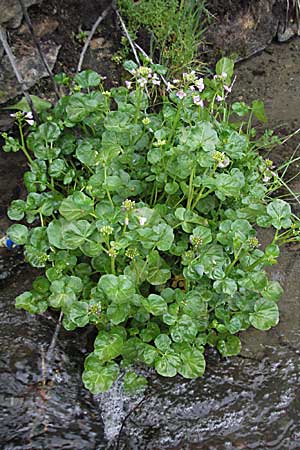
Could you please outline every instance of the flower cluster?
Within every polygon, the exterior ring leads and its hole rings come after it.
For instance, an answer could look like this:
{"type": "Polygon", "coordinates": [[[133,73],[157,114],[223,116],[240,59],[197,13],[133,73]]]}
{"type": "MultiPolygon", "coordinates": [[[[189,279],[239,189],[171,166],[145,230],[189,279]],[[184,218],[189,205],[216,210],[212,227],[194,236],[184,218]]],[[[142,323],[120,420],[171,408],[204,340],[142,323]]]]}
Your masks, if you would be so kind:
{"type": "Polygon", "coordinates": [[[224,152],[215,151],[212,156],[212,157],[217,164],[217,167],[222,168],[223,168],[227,167],[230,163],[230,159],[226,156],[224,152]]]}
{"type": "Polygon", "coordinates": [[[10,117],[16,118],[18,121],[22,121],[25,120],[25,122],[31,126],[35,123],[32,112],[24,112],[18,111],[15,113],[10,114],[10,117]]]}
{"type": "MultiPolygon", "coordinates": [[[[142,88],[146,87],[147,85],[158,86],[162,83],[161,82],[157,73],[154,73],[150,67],[142,66],[139,67],[131,70],[131,74],[135,77],[136,81],[136,84],[142,88]]],[[[128,90],[132,88],[132,81],[125,80],[125,84],[128,90]]]]}

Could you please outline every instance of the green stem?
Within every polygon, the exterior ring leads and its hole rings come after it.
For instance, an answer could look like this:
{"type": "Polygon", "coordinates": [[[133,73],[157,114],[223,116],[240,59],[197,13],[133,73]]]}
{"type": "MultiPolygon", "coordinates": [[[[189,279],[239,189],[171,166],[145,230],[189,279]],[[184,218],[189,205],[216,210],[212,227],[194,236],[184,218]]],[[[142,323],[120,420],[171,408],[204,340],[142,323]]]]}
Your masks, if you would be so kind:
{"type": "Polygon", "coordinates": [[[188,210],[191,209],[192,202],[193,196],[194,191],[193,184],[195,173],[195,168],[193,167],[190,177],[189,184],[189,190],[187,204],[187,208],[188,210]]]}
{"type": "Polygon", "coordinates": [[[25,143],[23,132],[21,121],[19,119],[18,124],[19,130],[21,141],[21,148],[26,157],[30,164],[34,163],[26,148],[25,143]]]}
{"type": "Polygon", "coordinates": [[[203,194],[203,192],[205,188],[202,188],[202,189],[198,195],[195,201],[192,206],[192,208],[193,210],[199,201],[200,200],[206,197],[211,193],[213,192],[213,189],[209,190],[203,194]]]}
{"type": "Polygon", "coordinates": [[[230,265],[227,267],[226,271],[226,275],[228,275],[231,271],[235,265],[238,261],[241,253],[243,249],[244,245],[242,244],[234,258],[230,265]]]}
{"type": "Polygon", "coordinates": [[[116,272],[115,269],[115,257],[111,257],[110,260],[111,258],[111,270],[112,274],[116,275],[115,274],[116,272]]]}
{"type": "Polygon", "coordinates": [[[172,144],[174,140],[175,136],[175,131],[177,127],[180,117],[180,115],[182,107],[182,102],[180,102],[178,107],[177,110],[176,115],[174,121],[172,125],[172,128],[168,139],[167,144],[172,144]]]}
{"type": "Polygon", "coordinates": [[[140,114],[140,110],[142,95],[142,91],[139,89],[138,88],[137,95],[137,99],[136,110],[134,119],[134,123],[136,124],[138,120],[140,114]]]}
{"type": "MultiPolygon", "coordinates": [[[[106,193],[112,207],[114,207],[114,205],[109,191],[106,187],[106,193]]],[[[104,181],[106,185],[107,175],[107,169],[105,165],[104,168],[104,181]]]]}

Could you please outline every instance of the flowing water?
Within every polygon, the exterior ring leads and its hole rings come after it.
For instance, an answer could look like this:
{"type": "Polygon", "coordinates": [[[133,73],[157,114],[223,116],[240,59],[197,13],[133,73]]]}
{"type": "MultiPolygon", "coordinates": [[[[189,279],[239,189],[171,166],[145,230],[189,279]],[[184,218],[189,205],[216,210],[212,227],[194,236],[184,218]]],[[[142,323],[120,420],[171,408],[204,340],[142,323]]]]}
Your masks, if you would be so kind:
{"type": "MultiPolygon", "coordinates": [[[[0,351],[0,443],[0,450],[70,449],[75,450],[191,450],[195,449],[208,450],[268,449],[285,450],[300,449],[300,358],[300,251],[295,245],[283,250],[279,264],[270,271],[272,278],[281,281],[286,293],[280,303],[281,323],[269,332],[249,331],[243,335],[243,351],[241,357],[222,359],[211,350],[207,355],[207,371],[202,379],[188,381],[181,378],[167,380],[150,375],[150,387],[146,397],[127,398],[117,382],[110,392],[93,398],[83,387],[80,379],[84,357],[90,338],[86,331],[67,333],[61,330],[50,364],[46,364],[45,355],[56,327],[57,316],[47,315],[36,317],[14,309],[14,297],[30,286],[35,273],[24,265],[19,257],[5,251],[0,255],[0,351]]],[[[267,52],[240,65],[235,90],[240,100],[265,99],[271,126],[290,131],[299,127],[300,105],[300,39],[281,46],[271,45],[267,52]]],[[[272,156],[275,162],[280,162],[295,149],[298,142],[295,138],[272,156]]],[[[293,181],[293,189],[300,191],[298,178],[293,181]]],[[[261,238],[267,242],[269,238],[266,232],[261,238]]],[[[295,202],[295,211],[300,210],[295,202]]],[[[9,160],[5,157],[5,165],[9,160]]]]}

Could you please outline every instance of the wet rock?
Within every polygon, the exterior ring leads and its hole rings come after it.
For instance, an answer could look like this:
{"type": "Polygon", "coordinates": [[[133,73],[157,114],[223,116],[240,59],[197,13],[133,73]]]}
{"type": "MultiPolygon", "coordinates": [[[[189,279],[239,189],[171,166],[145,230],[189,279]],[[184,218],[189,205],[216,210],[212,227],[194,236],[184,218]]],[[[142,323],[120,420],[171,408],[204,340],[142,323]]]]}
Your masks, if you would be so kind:
{"type": "MultiPolygon", "coordinates": [[[[40,79],[48,76],[47,72],[40,58],[36,48],[22,40],[19,44],[13,48],[19,70],[23,77],[28,87],[31,87],[40,79]]],[[[4,103],[22,93],[21,87],[17,82],[7,56],[4,56],[0,62],[0,104],[4,103]]],[[[57,58],[60,46],[50,40],[41,44],[43,53],[51,69],[53,68],[57,58]]]]}
{"type": "MultiPolygon", "coordinates": [[[[50,363],[46,364],[45,356],[56,325],[56,316],[37,317],[15,309],[14,298],[25,289],[29,289],[34,275],[32,270],[25,269],[21,275],[15,277],[0,293],[0,344],[1,348],[0,369],[0,399],[1,417],[0,438],[2,450],[41,450],[45,449],[58,450],[62,449],[83,450],[99,449],[104,440],[101,419],[89,393],[82,387],[81,376],[84,347],[84,339],[77,334],[67,333],[61,330],[50,363]]],[[[102,448],[107,448],[106,443],[102,448]]]]}
{"type": "MultiPolygon", "coordinates": [[[[18,0],[0,0],[0,9],[1,13],[0,18],[0,24],[4,24],[12,28],[16,28],[20,25],[23,16],[22,11],[20,4],[18,0]]],[[[39,3],[43,0],[24,0],[25,7],[28,7],[37,3],[39,3]]]]}

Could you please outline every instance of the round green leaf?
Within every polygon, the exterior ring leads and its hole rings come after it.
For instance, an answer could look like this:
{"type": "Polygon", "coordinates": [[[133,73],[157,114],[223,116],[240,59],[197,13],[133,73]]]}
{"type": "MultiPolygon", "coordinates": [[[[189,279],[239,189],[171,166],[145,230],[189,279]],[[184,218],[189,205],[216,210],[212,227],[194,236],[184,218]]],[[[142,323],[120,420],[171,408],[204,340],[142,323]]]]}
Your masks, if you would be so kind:
{"type": "Polygon", "coordinates": [[[181,361],[179,357],[174,351],[170,350],[169,351],[155,361],[155,368],[159,375],[166,377],[174,377],[177,373],[178,369],[181,365],[181,361]]]}
{"type": "Polygon", "coordinates": [[[178,371],[184,378],[193,379],[203,375],[205,368],[205,359],[203,353],[198,349],[187,346],[187,348],[180,352],[180,358],[182,363],[178,371]]]}
{"type": "Polygon", "coordinates": [[[167,313],[167,304],[165,300],[161,296],[154,294],[150,294],[148,297],[143,299],[142,302],[143,305],[146,310],[155,316],[159,316],[164,314],[167,313]]]}
{"type": "Polygon", "coordinates": [[[84,371],[82,376],[83,382],[86,388],[90,390],[94,394],[98,394],[105,391],[109,390],[113,383],[117,380],[119,373],[119,367],[116,363],[110,362],[104,365],[103,365],[99,359],[95,354],[91,353],[85,360],[85,366],[84,371]]]}
{"type": "Polygon", "coordinates": [[[28,235],[28,231],[27,227],[21,224],[15,224],[8,228],[7,233],[10,239],[15,243],[20,245],[24,245],[27,241],[28,235]]]}
{"type": "Polygon", "coordinates": [[[22,200],[13,200],[7,212],[8,217],[12,220],[22,220],[24,216],[24,213],[26,209],[26,205],[24,201],[22,200]]]}
{"type": "Polygon", "coordinates": [[[251,325],[260,330],[268,330],[272,327],[277,325],[279,321],[279,312],[277,304],[270,300],[260,299],[255,304],[254,309],[254,313],[250,314],[249,318],[251,325]]]}
{"type": "Polygon", "coordinates": [[[234,356],[239,354],[241,349],[241,344],[240,339],[236,336],[231,335],[226,338],[227,339],[222,339],[218,341],[217,348],[222,355],[223,356],[234,356]]]}

